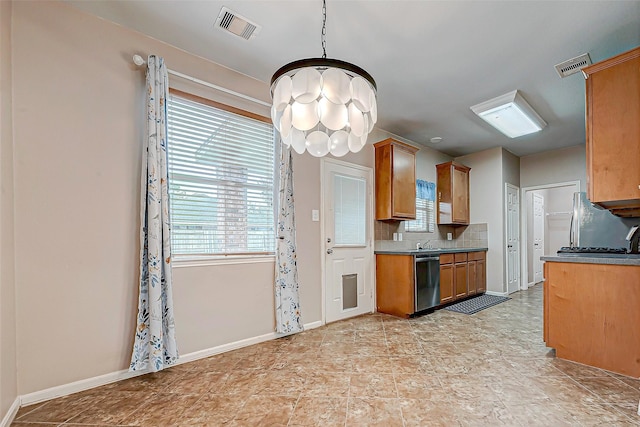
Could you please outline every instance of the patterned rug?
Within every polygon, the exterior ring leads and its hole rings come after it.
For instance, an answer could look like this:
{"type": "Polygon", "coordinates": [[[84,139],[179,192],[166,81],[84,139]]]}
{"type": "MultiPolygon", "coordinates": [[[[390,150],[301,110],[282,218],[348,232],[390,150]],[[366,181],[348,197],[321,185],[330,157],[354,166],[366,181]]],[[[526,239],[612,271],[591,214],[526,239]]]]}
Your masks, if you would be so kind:
{"type": "Polygon", "coordinates": [[[473,314],[490,307],[511,299],[510,297],[497,296],[484,294],[461,302],[453,304],[444,308],[446,310],[467,314],[473,314]]]}

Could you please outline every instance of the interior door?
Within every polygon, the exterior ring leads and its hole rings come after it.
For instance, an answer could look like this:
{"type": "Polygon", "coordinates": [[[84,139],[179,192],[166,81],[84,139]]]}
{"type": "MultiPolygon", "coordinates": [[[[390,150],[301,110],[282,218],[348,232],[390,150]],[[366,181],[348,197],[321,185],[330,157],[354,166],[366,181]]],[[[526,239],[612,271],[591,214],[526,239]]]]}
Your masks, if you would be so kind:
{"type": "Polygon", "coordinates": [[[519,188],[507,183],[505,195],[506,201],[506,261],[507,291],[509,294],[519,290],[520,286],[520,258],[519,235],[519,188]]]}
{"type": "Polygon", "coordinates": [[[373,177],[371,169],[323,158],[323,186],[324,256],[325,274],[324,283],[325,305],[325,322],[331,322],[355,316],[373,311],[373,253],[372,238],[373,230],[372,207],[373,177]]]}
{"type": "Polygon", "coordinates": [[[541,194],[534,193],[533,196],[533,271],[534,283],[540,283],[543,279],[543,263],[540,259],[544,254],[544,228],[545,220],[544,198],[541,194]]]}

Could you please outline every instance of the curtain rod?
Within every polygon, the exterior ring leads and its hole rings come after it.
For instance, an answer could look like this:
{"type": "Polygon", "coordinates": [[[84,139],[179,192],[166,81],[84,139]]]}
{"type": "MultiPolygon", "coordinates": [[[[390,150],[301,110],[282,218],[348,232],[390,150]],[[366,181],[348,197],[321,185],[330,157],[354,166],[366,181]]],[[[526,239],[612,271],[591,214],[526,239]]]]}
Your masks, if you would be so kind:
{"type": "MultiPolygon", "coordinates": [[[[249,96],[205,81],[167,68],[167,73],[213,89],[247,100],[269,107],[272,105],[266,102],[249,96]]],[[[136,54],[133,57],[133,61],[135,65],[140,66],[146,63],[146,62],[142,56],[136,54]]]]}

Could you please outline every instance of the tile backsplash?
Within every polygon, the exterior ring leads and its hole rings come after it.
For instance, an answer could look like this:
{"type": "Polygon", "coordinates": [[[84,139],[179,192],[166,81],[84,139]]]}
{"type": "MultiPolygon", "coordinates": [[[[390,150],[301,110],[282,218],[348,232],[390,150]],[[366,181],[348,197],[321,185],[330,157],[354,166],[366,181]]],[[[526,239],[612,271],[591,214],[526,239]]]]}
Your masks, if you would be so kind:
{"type": "Polygon", "coordinates": [[[404,223],[400,221],[387,222],[379,221],[375,221],[375,250],[394,250],[415,249],[418,242],[423,244],[427,242],[434,248],[469,248],[488,247],[487,227],[486,223],[471,224],[467,226],[437,226],[436,233],[404,232],[404,223]],[[393,241],[393,233],[402,233],[402,241],[393,241]],[[452,240],[447,240],[447,233],[452,233],[452,240]]]}

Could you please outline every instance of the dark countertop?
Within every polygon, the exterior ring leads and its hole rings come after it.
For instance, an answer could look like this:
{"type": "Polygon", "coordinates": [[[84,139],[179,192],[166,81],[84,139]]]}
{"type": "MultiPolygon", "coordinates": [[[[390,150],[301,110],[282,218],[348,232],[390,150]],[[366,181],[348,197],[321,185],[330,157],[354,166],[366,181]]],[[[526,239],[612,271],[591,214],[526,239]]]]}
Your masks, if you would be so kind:
{"type": "Polygon", "coordinates": [[[564,255],[550,256],[544,256],[540,258],[542,261],[551,262],[580,263],[596,264],[619,265],[635,265],[640,266],[640,254],[588,254],[570,255],[562,254],[564,255]]]}
{"type": "Polygon", "coordinates": [[[384,250],[377,250],[373,252],[376,254],[403,255],[435,254],[459,253],[466,252],[472,252],[487,251],[489,248],[440,248],[438,249],[425,249],[421,250],[411,249],[384,250]]]}

